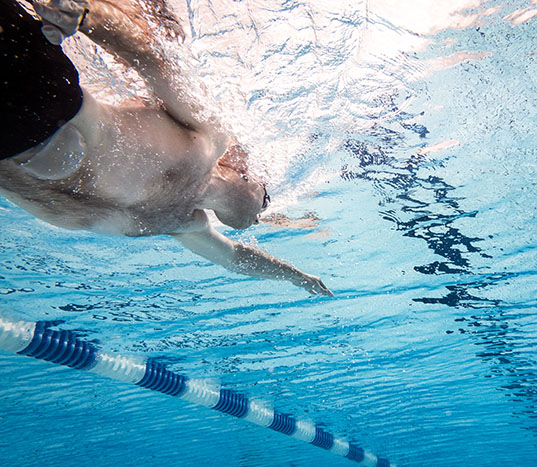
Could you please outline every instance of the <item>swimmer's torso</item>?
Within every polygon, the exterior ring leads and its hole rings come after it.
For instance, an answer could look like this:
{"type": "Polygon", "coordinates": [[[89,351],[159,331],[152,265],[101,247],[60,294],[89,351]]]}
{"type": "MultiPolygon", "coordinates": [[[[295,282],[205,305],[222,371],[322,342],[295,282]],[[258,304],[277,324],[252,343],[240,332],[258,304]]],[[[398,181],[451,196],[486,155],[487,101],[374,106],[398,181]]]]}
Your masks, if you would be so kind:
{"type": "Polygon", "coordinates": [[[37,147],[12,159],[0,161],[0,193],[34,215],[57,226],[73,229],[82,229],[105,234],[135,236],[186,232],[196,228],[199,214],[199,206],[216,161],[225,150],[225,143],[215,138],[189,130],[179,125],[164,112],[153,108],[115,108],[98,103],[89,96],[85,96],[84,103],[79,113],[41,147],[37,147]]]}

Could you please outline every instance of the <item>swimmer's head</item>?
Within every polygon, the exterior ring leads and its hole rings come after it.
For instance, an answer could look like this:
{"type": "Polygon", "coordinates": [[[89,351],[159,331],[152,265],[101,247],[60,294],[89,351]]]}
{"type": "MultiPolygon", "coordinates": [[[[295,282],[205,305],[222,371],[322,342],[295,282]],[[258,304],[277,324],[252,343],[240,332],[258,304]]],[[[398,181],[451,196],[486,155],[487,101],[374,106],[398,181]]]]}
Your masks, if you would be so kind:
{"type": "Polygon", "coordinates": [[[270,198],[266,191],[265,185],[250,177],[245,170],[239,169],[222,162],[216,165],[211,184],[212,188],[206,202],[206,207],[214,210],[217,217],[221,222],[235,229],[245,229],[257,223],[261,212],[265,210],[270,202],[270,198]]]}

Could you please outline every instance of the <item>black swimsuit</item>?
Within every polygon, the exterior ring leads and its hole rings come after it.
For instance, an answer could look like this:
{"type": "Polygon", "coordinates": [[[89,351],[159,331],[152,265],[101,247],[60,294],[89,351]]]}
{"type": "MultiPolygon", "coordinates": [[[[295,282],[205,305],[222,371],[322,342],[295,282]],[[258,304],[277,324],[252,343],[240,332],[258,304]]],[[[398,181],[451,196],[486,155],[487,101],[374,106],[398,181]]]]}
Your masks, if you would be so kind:
{"type": "Polygon", "coordinates": [[[42,24],[25,11],[15,0],[0,0],[0,160],[16,155],[46,140],[60,127],[77,113],[82,103],[82,91],[79,85],[78,72],[59,46],[51,45],[41,32],[42,24]]]}

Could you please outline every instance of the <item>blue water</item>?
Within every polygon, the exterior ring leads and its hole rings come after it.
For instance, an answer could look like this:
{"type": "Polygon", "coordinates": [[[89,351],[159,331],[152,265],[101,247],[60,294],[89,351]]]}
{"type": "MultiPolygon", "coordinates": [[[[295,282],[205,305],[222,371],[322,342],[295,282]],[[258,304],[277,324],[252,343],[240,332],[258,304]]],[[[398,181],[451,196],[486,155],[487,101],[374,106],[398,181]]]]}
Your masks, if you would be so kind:
{"type": "MultiPolygon", "coordinates": [[[[138,353],[157,359],[180,373],[221,381],[223,385],[272,402],[278,409],[318,423],[403,466],[537,466],[537,197],[535,188],[537,171],[537,4],[514,0],[507,2],[395,2],[303,3],[272,1],[262,5],[193,1],[180,4],[197,70],[234,129],[255,155],[260,173],[270,171],[269,187],[276,197],[272,214],[311,219],[285,226],[261,225],[244,232],[228,232],[233,238],[256,242],[265,250],[323,278],[336,295],[335,299],[310,297],[286,283],[257,280],[231,274],[192,255],[168,237],[128,239],[65,231],[38,221],[6,201],[0,199],[0,307],[31,320],[55,320],[107,350],[138,353]]],[[[28,358],[1,353],[0,358],[0,456],[3,465],[121,466],[140,465],[197,466],[345,466],[351,462],[277,433],[163,395],[28,358]]]]}

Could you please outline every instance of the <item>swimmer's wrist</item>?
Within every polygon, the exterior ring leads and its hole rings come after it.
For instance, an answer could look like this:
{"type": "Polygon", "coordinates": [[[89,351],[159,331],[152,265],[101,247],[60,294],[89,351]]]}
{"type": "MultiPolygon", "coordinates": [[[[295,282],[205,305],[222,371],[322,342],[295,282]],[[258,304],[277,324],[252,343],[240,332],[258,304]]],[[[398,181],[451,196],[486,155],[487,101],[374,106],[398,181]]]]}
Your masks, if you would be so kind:
{"type": "Polygon", "coordinates": [[[290,265],[289,264],[288,276],[289,274],[288,280],[294,285],[298,287],[302,287],[305,282],[306,278],[308,275],[294,266],[290,265]]]}

